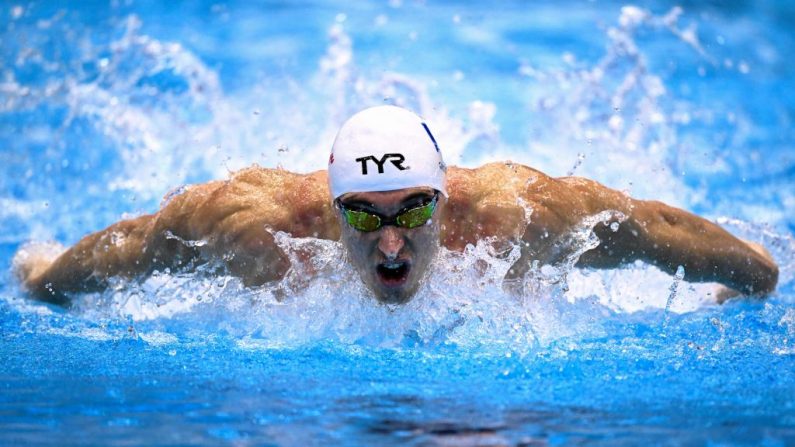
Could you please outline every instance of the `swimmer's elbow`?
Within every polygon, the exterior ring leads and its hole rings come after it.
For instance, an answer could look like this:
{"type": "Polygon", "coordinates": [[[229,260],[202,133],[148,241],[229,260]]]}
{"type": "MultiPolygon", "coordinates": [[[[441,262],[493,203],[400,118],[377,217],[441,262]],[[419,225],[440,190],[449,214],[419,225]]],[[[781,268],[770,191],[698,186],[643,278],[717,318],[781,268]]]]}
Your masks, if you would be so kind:
{"type": "Polygon", "coordinates": [[[67,255],[67,260],[73,261],[62,245],[55,243],[31,243],[20,248],[12,261],[12,271],[30,297],[39,301],[64,306],[71,302],[67,292],[85,292],[99,290],[103,283],[95,277],[82,271],[78,262],[63,262],[63,257],[67,255]]]}
{"type": "Polygon", "coordinates": [[[29,295],[33,299],[44,302],[61,306],[67,306],[70,302],[70,298],[55,287],[52,283],[47,281],[45,275],[27,276],[20,276],[26,274],[15,271],[20,281],[21,286],[29,295]]]}

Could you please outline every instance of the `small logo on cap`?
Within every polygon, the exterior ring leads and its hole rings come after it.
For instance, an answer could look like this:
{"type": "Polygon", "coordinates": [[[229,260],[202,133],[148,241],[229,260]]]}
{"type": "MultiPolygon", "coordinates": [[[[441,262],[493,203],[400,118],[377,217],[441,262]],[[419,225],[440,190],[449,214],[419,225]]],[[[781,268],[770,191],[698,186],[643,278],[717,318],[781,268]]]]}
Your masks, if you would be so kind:
{"type": "Polygon", "coordinates": [[[329,160],[329,164],[333,164],[334,162],[334,157],[333,153],[331,154],[330,155],[329,160]]]}
{"type": "Polygon", "coordinates": [[[423,121],[422,125],[428,135],[433,143],[436,150],[436,152],[440,152],[439,146],[438,145],[435,139],[427,125],[423,121]]]}

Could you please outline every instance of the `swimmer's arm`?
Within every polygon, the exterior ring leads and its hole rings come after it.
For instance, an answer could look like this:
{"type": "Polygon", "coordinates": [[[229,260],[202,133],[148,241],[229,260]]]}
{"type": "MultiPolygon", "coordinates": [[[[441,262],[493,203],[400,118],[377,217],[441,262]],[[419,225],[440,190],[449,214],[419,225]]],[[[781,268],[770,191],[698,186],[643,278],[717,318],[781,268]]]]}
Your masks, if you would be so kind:
{"type": "Polygon", "coordinates": [[[33,297],[42,301],[62,305],[68,304],[69,300],[66,294],[72,292],[90,292],[100,290],[107,286],[107,278],[111,276],[122,276],[131,277],[147,268],[147,258],[142,255],[144,243],[154,218],[152,214],[116,223],[101,231],[86,236],[73,246],[53,259],[46,255],[29,251],[24,248],[15,256],[14,263],[15,272],[20,279],[24,288],[28,290],[33,297]]]}
{"type": "Polygon", "coordinates": [[[23,285],[36,299],[60,305],[69,304],[68,293],[93,292],[106,288],[110,277],[132,278],[152,271],[157,268],[176,266],[193,261],[199,253],[183,244],[172,236],[182,233],[185,221],[190,218],[191,211],[202,199],[219,187],[219,181],[203,185],[197,185],[168,202],[159,212],[118,222],[105,229],[86,236],[54,259],[23,249],[15,257],[15,270],[23,285]]]}
{"type": "Polygon", "coordinates": [[[654,201],[637,201],[628,228],[638,232],[636,252],[640,259],[652,264],[669,273],[674,273],[680,265],[684,268],[684,280],[700,282],[718,282],[747,295],[763,296],[774,292],[778,279],[778,267],[770,255],[759,245],[742,241],[715,224],[685,211],[654,201]]]}
{"type": "Polygon", "coordinates": [[[225,183],[211,194],[209,198],[193,210],[181,231],[190,240],[200,241],[204,244],[201,249],[204,259],[222,260],[232,275],[240,278],[245,286],[256,286],[281,279],[290,267],[288,258],[276,243],[271,228],[283,226],[275,223],[280,220],[278,216],[278,209],[287,209],[289,205],[284,205],[275,210],[270,200],[262,200],[261,195],[274,193],[258,185],[253,185],[241,180],[233,180],[225,183]]]}
{"type": "Polygon", "coordinates": [[[699,282],[717,282],[748,295],[765,295],[774,291],[778,280],[778,267],[768,253],[759,245],[742,241],[715,224],[688,212],[656,201],[635,200],[592,181],[573,178],[564,178],[557,180],[582,198],[572,215],[594,214],[603,210],[616,210],[625,215],[627,219],[619,223],[618,230],[613,232],[609,225],[597,224],[593,231],[601,239],[598,247],[583,254],[578,261],[578,266],[608,268],[639,260],[649,263],[671,274],[675,273],[680,265],[684,268],[685,280],[699,282]]]}
{"type": "Polygon", "coordinates": [[[157,213],[119,222],[103,230],[87,236],[53,260],[40,257],[30,257],[17,263],[16,269],[24,287],[37,299],[60,305],[69,304],[68,293],[98,291],[106,288],[110,277],[134,278],[162,268],[178,268],[194,262],[209,259],[222,259],[232,274],[240,277],[246,286],[257,285],[282,277],[289,263],[267,230],[267,214],[257,207],[259,201],[237,183],[230,181],[196,185],[171,200],[157,213]]]}

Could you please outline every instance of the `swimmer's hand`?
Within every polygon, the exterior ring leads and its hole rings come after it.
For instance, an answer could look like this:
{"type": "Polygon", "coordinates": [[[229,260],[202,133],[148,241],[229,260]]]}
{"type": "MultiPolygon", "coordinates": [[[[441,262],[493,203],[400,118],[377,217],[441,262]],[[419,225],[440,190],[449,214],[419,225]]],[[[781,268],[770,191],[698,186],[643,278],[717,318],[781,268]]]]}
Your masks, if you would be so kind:
{"type": "Polygon", "coordinates": [[[764,257],[768,262],[775,265],[775,262],[768,250],[766,249],[760,244],[746,240],[742,241],[757,253],[764,257]]]}
{"type": "MultiPolygon", "coordinates": [[[[742,296],[742,293],[734,289],[724,286],[720,286],[715,294],[717,303],[722,304],[730,299],[742,296]]],[[[775,266],[776,264],[768,250],[764,248],[761,244],[746,240],[742,240],[748,247],[761,256],[769,263],[775,266]]],[[[750,295],[751,297],[758,298],[764,298],[773,291],[764,291],[757,294],[750,295]]]]}
{"type": "Polygon", "coordinates": [[[12,261],[12,269],[13,273],[19,280],[26,290],[31,291],[38,288],[36,284],[40,281],[39,280],[61,253],[65,252],[65,246],[54,242],[48,243],[29,243],[22,246],[15,255],[12,261]]]}

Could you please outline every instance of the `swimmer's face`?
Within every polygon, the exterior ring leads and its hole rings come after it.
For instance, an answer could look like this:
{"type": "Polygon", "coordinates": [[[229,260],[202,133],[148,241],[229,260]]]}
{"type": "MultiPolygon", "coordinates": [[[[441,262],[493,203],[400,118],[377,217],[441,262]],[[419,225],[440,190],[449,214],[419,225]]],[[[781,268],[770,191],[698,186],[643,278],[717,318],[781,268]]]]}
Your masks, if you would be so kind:
{"type": "Polygon", "coordinates": [[[364,282],[381,302],[397,304],[408,302],[418,289],[438,250],[440,231],[440,217],[445,200],[443,195],[430,188],[411,188],[384,192],[350,193],[340,196],[337,215],[340,223],[342,239],[352,262],[364,282]],[[381,216],[389,220],[404,212],[430,203],[437,196],[436,208],[431,218],[421,225],[414,228],[406,228],[393,224],[387,224],[374,231],[361,231],[352,227],[345,219],[343,209],[360,211],[381,216]]]}

